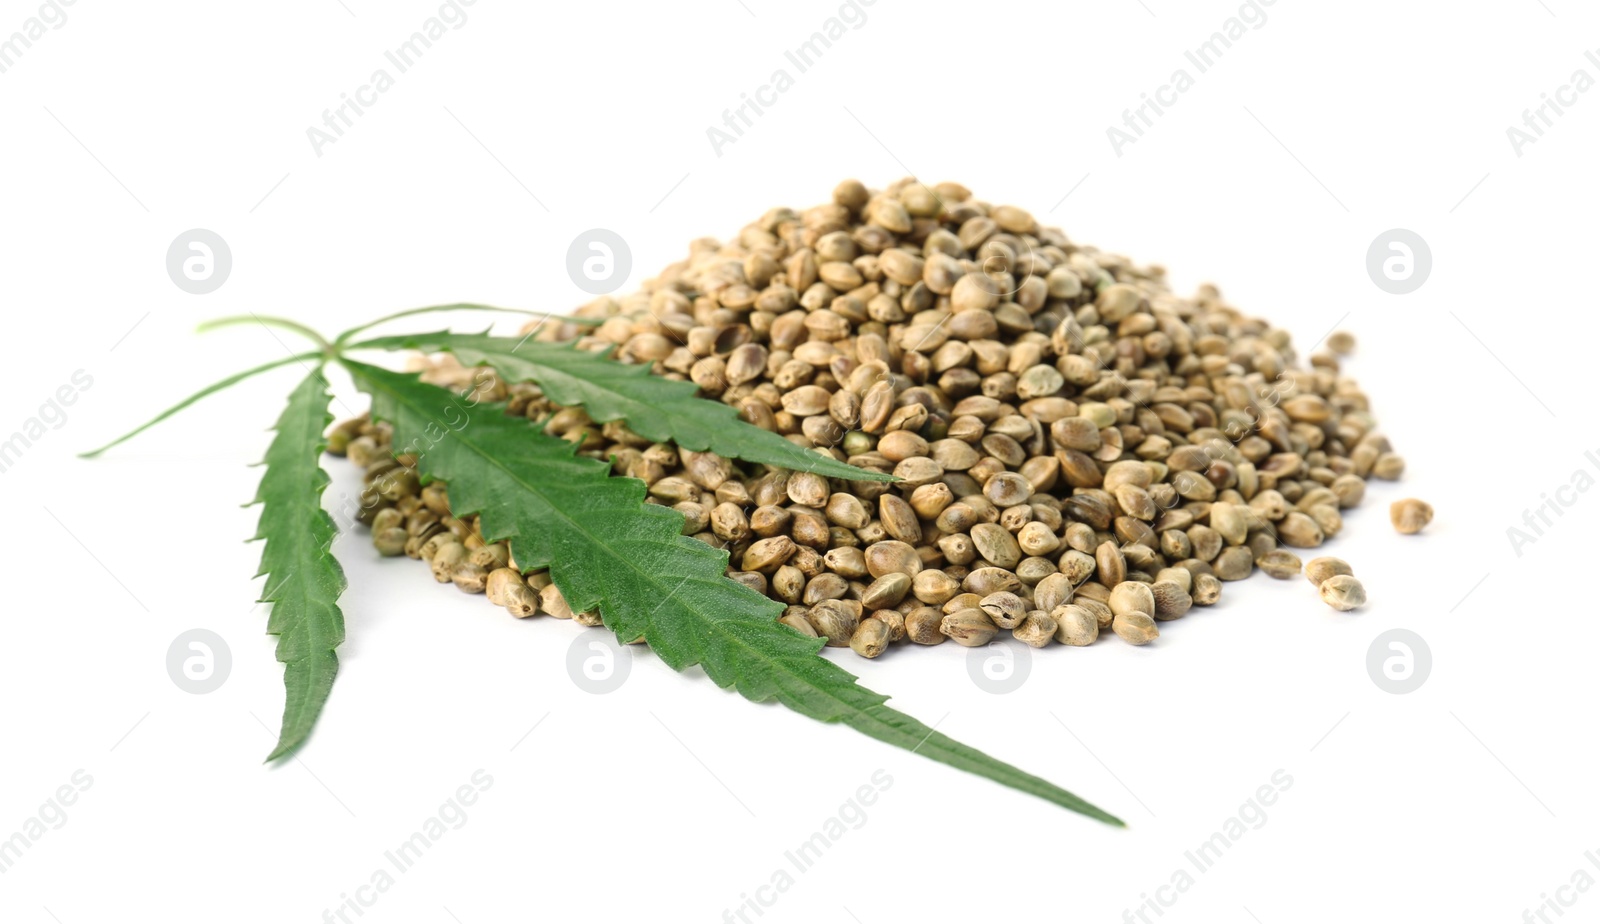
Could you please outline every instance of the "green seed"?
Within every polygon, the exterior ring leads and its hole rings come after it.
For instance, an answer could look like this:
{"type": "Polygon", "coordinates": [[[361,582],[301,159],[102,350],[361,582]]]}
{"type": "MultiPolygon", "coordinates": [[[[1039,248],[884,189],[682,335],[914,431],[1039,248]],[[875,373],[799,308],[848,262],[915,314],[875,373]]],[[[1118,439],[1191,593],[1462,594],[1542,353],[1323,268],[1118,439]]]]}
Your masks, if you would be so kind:
{"type": "Polygon", "coordinates": [[[391,557],[403,554],[410,537],[404,529],[396,527],[392,527],[375,532],[373,536],[373,543],[378,552],[382,555],[391,557]]]}

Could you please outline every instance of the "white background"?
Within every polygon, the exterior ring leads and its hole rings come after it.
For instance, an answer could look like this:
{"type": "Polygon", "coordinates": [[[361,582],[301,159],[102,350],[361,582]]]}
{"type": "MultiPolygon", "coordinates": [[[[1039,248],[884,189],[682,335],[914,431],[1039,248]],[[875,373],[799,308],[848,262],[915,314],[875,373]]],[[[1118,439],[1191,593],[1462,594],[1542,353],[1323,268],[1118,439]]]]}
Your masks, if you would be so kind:
{"type": "MultiPolygon", "coordinates": [[[[78,368],[94,378],[67,416],[4,474],[0,839],[15,833],[81,767],[94,784],[0,879],[0,919],[18,923],[321,921],[481,767],[494,781],[467,816],[359,920],[472,924],[530,920],[721,921],[881,767],[894,785],[760,920],[881,924],[902,920],[1123,921],[1281,767],[1294,783],[1243,838],[1160,917],[1163,922],[1518,921],[1581,870],[1600,843],[1593,763],[1594,543],[1588,494],[1518,557],[1505,533],[1600,450],[1592,418],[1597,92],[1588,92],[1518,157],[1505,132],[1600,50],[1600,16],[1572,0],[1464,5],[1279,2],[1135,144],[1116,156],[1105,134],[1236,10],[1236,3],[940,4],[882,0],[719,158],[705,135],[838,8],[827,1],[527,5],[483,0],[338,141],[316,156],[305,134],[438,7],[429,1],[307,0],[267,6],[79,2],[0,77],[5,188],[0,245],[8,331],[0,435],[19,427],[78,368]],[[875,663],[828,651],[902,709],[1124,816],[1122,832],[853,734],[749,703],[641,654],[619,692],[585,694],[564,668],[578,626],[546,618],[519,621],[347,536],[335,548],[350,578],[341,674],[318,730],[297,761],[264,768],[281,708],[281,672],[254,597],[254,463],[297,373],[285,370],[199,406],[94,463],[73,458],[203,384],[286,351],[258,326],[196,336],[197,321],[242,312],[289,315],[329,332],[396,309],[459,300],[563,311],[587,300],[565,275],[566,245],[585,228],[613,228],[631,244],[636,285],[703,235],[729,236],[772,205],[811,206],[850,175],[878,187],[910,172],[1023,206],[1082,242],[1167,265],[1181,290],[1214,280],[1237,305],[1289,328],[1304,348],[1338,324],[1361,340],[1349,365],[1409,466],[1401,484],[1376,484],[1327,551],[1352,561],[1373,602],[1355,615],[1333,614],[1304,580],[1227,585],[1222,604],[1166,626],[1157,645],[1040,650],[1020,691],[997,697],[975,687],[962,648],[898,649],[875,663]],[[168,680],[165,651],[178,633],[203,625],[227,639],[234,668],[221,690],[196,697],[168,680]],[[182,293],[164,271],[168,244],[197,226],[221,233],[233,250],[232,276],[209,296],[182,293]],[[1415,694],[1391,696],[1367,677],[1367,646],[1394,626],[1418,631],[1433,650],[1433,674],[1415,694]],[[1364,270],[1368,244],[1398,226],[1432,245],[1433,275],[1412,295],[1383,294],[1364,270]],[[1439,514],[1424,536],[1398,537],[1386,520],[1391,499],[1427,498],[1439,514]]],[[[4,0],[0,36],[23,24],[38,4],[4,0]]],[[[1579,921],[1600,915],[1600,894],[1566,890],[1579,921]]],[[[350,467],[331,459],[331,500],[358,486],[350,467]]],[[[341,417],[365,400],[335,374],[341,417]]]]}

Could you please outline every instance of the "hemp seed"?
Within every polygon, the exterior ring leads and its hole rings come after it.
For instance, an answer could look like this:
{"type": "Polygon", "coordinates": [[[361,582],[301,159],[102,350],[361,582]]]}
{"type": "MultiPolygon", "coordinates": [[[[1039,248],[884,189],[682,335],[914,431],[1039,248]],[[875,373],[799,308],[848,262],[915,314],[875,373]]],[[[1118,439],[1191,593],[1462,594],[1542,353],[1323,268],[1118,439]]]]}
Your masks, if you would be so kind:
{"type": "MultiPolygon", "coordinates": [[[[680,512],[684,535],[728,551],[729,578],[786,606],[780,622],[871,658],[897,642],[985,644],[1004,628],[1029,645],[1091,643],[1105,630],[1147,643],[1161,622],[1219,601],[1223,582],[1246,579],[1257,567],[1278,579],[1301,573],[1341,604],[1360,594],[1347,564],[1324,556],[1303,565],[1293,549],[1314,548],[1343,531],[1343,511],[1363,503],[1368,478],[1401,478],[1405,462],[1377,429],[1366,394],[1339,370],[1355,339],[1341,330],[1304,366],[1285,332],[1235,308],[1211,285],[1184,297],[1170,290],[1163,270],[1077,244],[1019,207],[984,203],[959,184],[924,185],[908,178],[878,190],[847,180],[816,210],[772,209],[725,243],[705,239],[634,294],[599,300],[576,311],[599,325],[547,324],[526,330],[544,342],[610,349],[612,359],[693,384],[748,423],[832,458],[899,477],[892,485],[767,468],[644,438],[619,421],[596,423],[583,408],[558,406],[533,383],[509,383],[447,357],[412,360],[427,382],[497,402],[647,486],[648,501],[680,512]]],[[[428,560],[435,578],[487,596],[520,617],[541,611],[594,626],[598,613],[573,613],[543,570],[522,578],[504,543],[487,541],[476,515],[453,516],[445,482],[422,483],[415,452],[397,454],[390,425],[361,416],[329,430],[328,446],[365,470],[358,521],[369,526],[378,552],[428,560]]],[[[1396,529],[1413,533],[1427,526],[1432,510],[1413,498],[1390,509],[1396,529]]]]}
{"type": "Polygon", "coordinates": [[[1359,580],[1349,575],[1336,575],[1325,580],[1319,587],[1319,593],[1324,602],[1336,610],[1347,611],[1355,609],[1365,604],[1366,594],[1363,586],[1359,580]]]}
{"type": "Polygon", "coordinates": [[[1433,508],[1425,502],[1414,498],[1409,498],[1391,503],[1390,518],[1395,529],[1402,534],[1411,535],[1419,532],[1429,524],[1433,517],[1433,508]]]}
{"type": "Polygon", "coordinates": [[[1145,645],[1159,636],[1159,629],[1151,616],[1141,612],[1133,612],[1115,615],[1112,625],[1113,632],[1132,645],[1145,645]]]}
{"type": "Polygon", "coordinates": [[[1055,639],[1063,644],[1080,647],[1089,645],[1097,640],[1099,633],[1099,624],[1096,616],[1084,607],[1071,604],[1057,606],[1051,613],[1057,624],[1055,639]]]}
{"type": "Polygon", "coordinates": [[[1041,610],[1035,610],[1029,612],[1013,630],[1013,637],[1033,648],[1045,648],[1054,637],[1058,627],[1056,620],[1048,613],[1041,610]]]}
{"type": "Polygon", "coordinates": [[[1310,582],[1319,587],[1330,578],[1339,575],[1352,575],[1353,571],[1350,565],[1341,559],[1329,556],[1322,556],[1310,560],[1305,566],[1305,575],[1310,582]]]}
{"type": "Polygon", "coordinates": [[[940,624],[940,631],[947,637],[965,647],[981,647],[991,641],[998,632],[998,628],[986,614],[984,610],[973,607],[959,610],[945,615],[940,624]]]}

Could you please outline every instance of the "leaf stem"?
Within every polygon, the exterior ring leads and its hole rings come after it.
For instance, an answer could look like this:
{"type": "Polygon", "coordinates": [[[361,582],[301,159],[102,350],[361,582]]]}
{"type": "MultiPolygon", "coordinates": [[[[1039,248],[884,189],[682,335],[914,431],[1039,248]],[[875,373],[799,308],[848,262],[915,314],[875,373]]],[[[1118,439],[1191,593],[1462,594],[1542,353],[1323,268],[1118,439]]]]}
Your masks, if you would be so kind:
{"type": "Polygon", "coordinates": [[[204,333],[224,327],[255,323],[265,327],[276,327],[297,333],[309,339],[318,346],[322,354],[332,356],[333,345],[316,331],[305,325],[289,319],[272,316],[262,316],[251,313],[246,315],[230,316],[202,322],[197,328],[197,332],[204,333]]]}
{"type": "Polygon", "coordinates": [[[333,343],[336,348],[345,346],[350,339],[363,332],[384,323],[402,318],[425,313],[466,310],[517,314],[527,316],[543,315],[548,320],[553,320],[584,325],[598,325],[605,319],[572,317],[522,309],[512,309],[469,303],[455,303],[410,309],[384,316],[362,325],[347,330],[339,334],[333,343]]]}
{"type": "Polygon", "coordinates": [[[140,433],[202,399],[255,375],[289,364],[321,360],[324,355],[321,351],[303,353],[261,365],[228,377],[203,389],[164,411],[141,426],[96,449],[79,454],[81,458],[93,458],[140,433]]]}

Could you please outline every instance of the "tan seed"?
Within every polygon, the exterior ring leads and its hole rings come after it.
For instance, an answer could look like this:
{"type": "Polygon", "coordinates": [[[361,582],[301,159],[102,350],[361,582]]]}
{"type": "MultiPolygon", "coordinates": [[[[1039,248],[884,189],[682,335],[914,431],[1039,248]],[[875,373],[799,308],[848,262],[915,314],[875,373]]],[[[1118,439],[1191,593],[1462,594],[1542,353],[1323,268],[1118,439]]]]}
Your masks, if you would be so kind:
{"type": "Polygon", "coordinates": [[[1213,562],[1215,577],[1223,581],[1231,581],[1242,580],[1249,577],[1254,567],[1254,558],[1251,550],[1247,547],[1235,546],[1223,550],[1213,562]]]}
{"type": "Polygon", "coordinates": [[[1127,574],[1126,562],[1122,552],[1114,542],[1106,541],[1099,545],[1095,553],[1096,570],[1100,583],[1109,586],[1114,586],[1123,582],[1127,574]]]}
{"type": "Polygon", "coordinates": [[[860,621],[849,641],[849,646],[856,654],[869,659],[879,657],[888,646],[890,631],[889,626],[881,620],[869,617],[860,621]]]}
{"type": "Polygon", "coordinates": [[[1322,544],[1325,537],[1324,531],[1316,520],[1304,513],[1296,511],[1287,515],[1277,526],[1277,536],[1283,544],[1297,548],[1313,548],[1322,544]]]}
{"type": "Polygon", "coordinates": [[[1021,598],[1014,593],[1003,591],[989,594],[980,600],[979,607],[1001,629],[1014,629],[1026,616],[1029,610],[1021,598]]]}
{"type": "Polygon", "coordinates": [[[785,563],[794,554],[796,547],[794,541],[787,536],[777,536],[756,541],[748,548],[741,559],[741,570],[768,573],[785,563]]]}
{"type": "Polygon", "coordinates": [[[952,308],[958,312],[962,312],[993,309],[998,303],[999,299],[998,287],[990,277],[980,273],[969,273],[956,280],[950,294],[952,308]]]}
{"type": "Polygon", "coordinates": [[[1285,550],[1274,549],[1256,558],[1256,565],[1271,577],[1282,580],[1291,578],[1301,573],[1302,565],[1300,558],[1285,550]]]}
{"type": "Polygon", "coordinates": [[[1395,529],[1402,534],[1410,535],[1419,532],[1430,523],[1433,517],[1433,508],[1425,502],[1414,498],[1408,498],[1391,503],[1390,518],[1395,529]]]}
{"type": "Polygon", "coordinates": [[[503,595],[505,609],[512,615],[519,618],[526,618],[537,614],[540,610],[540,595],[524,584],[520,583],[505,588],[503,595]]]}
{"type": "Polygon", "coordinates": [[[913,546],[905,542],[897,540],[888,540],[875,543],[867,548],[864,554],[868,571],[875,579],[896,571],[914,578],[923,568],[921,557],[913,546]]]}
{"type": "Polygon", "coordinates": [[[485,584],[485,593],[491,603],[504,607],[512,601],[507,592],[513,587],[524,587],[522,575],[514,569],[507,567],[501,567],[489,572],[485,584]]]}
{"type": "Polygon", "coordinates": [[[1370,473],[1375,477],[1386,480],[1398,480],[1404,471],[1405,463],[1402,457],[1392,452],[1385,452],[1378,456],[1370,473]]]}
{"type": "Polygon", "coordinates": [[[1156,639],[1159,635],[1159,629],[1151,616],[1141,612],[1135,612],[1115,615],[1111,627],[1116,635],[1133,645],[1144,645],[1156,639]]]}
{"type": "Polygon", "coordinates": [[[1310,560],[1305,566],[1305,575],[1310,582],[1319,587],[1329,578],[1340,575],[1352,575],[1353,571],[1350,565],[1341,559],[1330,556],[1322,556],[1310,560]]]}
{"type": "Polygon", "coordinates": [[[927,606],[914,609],[905,615],[905,627],[906,637],[915,644],[924,645],[936,645],[942,643],[947,637],[940,628],[945,615],[936,607],[927,606]]]}
{"type": "Polygon", "coordinates": [[[1170,581],[1158,581],[1149,586],[1154,600],[1154,609],[1149,614],[1158,621],[1172,620],[1182,617],[1190,610],[1194,601],[1190,594],[1177,583],[1170,581]]]}
{"type": "Polygon", "coordinates": [[[898,605],[910,590],[912,583],[912,578],[904,573],[892,572],[876,579],[861,596],[862,606],[866,609],[881,609],[898,605]]]}
{"type": "Polygon", "coordinates": [[[940,632],[965,647],[981,647],[991,641],[998,634],[998,629],[982,609],[973,607],[959,610],[944,616],[940,624],[940,632]]]}
{"type": "Polygon", "coordinates": [[[1053,640],[1058,628],[1056,620],[1049,614],[1041,610],[1036,610],[1030,612],[1013,630],[1013,637],[1033,648],[1044,648],[1053,640]]]}
{"type": "Polygon", "coordinates": [[[960,582],[941,569],[926,569],[916,574],[912,581],[912,595],[921,602],[932,605],[940,605],[954,597],[960,592],[960,582]]]}
{"type": "Polygon", "coordinates": [[[1068,604],[1055,607],[1051,613],[1057,624],[1056,640],[1067,645],[1079,647],[1090,645],[1097,640],[1099,633],[1099,625],[1097,617],[1089,610],[1079,605],[1068,604]]]}
{"type": "Polygon", "coordinates": [[[1325,603],[1338,611],[1347,611],[1355,609],[1365,604],[1366,596],[1364,588],[1359,580],[1349,575],[1336,575],[1324,581],[1319,587],[1319,594],[1325,603]]]}
{"type": "Polygon", "coordinates": [[[828,647],[847,647],[860,621],[860,604],[856,601],[834,600],[823,600],[810,609],[808,616],[813,628],[819,636],[826,638],[828,647]]]}
{"type": "Polygon", "coordinates": [[[780,623],[792,629],[804,637],[811,638],[819,637],[815,629],[807,618],[807,610],[803,607],[790,607],[777,619],[780,623]]]}
{"type": "Polygon", "coordinates": [[[1124,580],[1113,587],[1107,602],[1113,613],[1117,615],[1136,612],[1149,614],[1155,611],[1155,598],[1150,585],[1124,580]]]}

